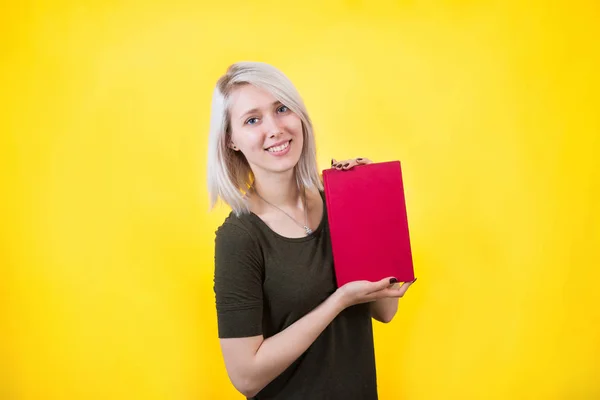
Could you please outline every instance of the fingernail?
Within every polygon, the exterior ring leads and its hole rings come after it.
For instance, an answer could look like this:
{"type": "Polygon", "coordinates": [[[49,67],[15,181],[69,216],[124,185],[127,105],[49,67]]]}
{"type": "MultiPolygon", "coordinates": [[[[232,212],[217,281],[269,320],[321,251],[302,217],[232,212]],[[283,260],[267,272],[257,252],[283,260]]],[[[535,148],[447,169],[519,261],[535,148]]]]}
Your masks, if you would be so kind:
{"type": "Polygon", "coordinates": [[[361,161],[364,159],[362,158],[357,158],[357,161],[361,161]]]}
{"type": "Polygon", "coordinates": [[[389,284],[393,284],[398,282],[399,281],[395,278],[390,278],[389,282],[391,283],[389,284]]]}
{"type": "Polygon", "coordinates": [[[345,167],[349,166],[349,163],[345,163],[347,164],[344,164],[344,168],[345,167]]]}

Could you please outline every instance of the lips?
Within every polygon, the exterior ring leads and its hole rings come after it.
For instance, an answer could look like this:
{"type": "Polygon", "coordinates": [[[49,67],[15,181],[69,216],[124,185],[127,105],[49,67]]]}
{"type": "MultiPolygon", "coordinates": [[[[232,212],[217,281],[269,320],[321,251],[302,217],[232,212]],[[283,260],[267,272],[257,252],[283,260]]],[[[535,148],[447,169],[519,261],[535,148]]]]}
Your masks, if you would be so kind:
{"type": "Polygon", "coordinates": [[[266,149],[269,153],[278,153],[287,150],[290,144],[291,140],[286,140],[288,141],[283,141],[271,146],[266,149]]]}

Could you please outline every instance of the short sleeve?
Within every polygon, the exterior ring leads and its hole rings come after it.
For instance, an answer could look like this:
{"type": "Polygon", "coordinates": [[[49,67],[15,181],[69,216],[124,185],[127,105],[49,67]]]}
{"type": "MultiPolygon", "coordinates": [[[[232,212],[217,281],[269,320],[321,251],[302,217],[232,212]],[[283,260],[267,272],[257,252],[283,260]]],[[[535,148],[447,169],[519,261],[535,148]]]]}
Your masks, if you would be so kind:
{"type": "Polygon", "coordinates": [[[214,288],[216,303],[219,338],[232,338],[258,336],[262,334],[263,302],[263,261],[261,251],[257,243],[245,229],[229,223],[225,223],[216,231],[215,246],[215,261],[214,288]]]}

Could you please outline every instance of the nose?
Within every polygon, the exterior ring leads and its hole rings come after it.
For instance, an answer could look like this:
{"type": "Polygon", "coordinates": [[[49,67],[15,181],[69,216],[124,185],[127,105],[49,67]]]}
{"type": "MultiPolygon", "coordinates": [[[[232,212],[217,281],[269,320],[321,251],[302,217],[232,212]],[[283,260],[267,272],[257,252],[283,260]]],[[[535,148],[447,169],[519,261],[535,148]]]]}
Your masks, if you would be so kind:
{"type": "Polygon", "coordinates": [[[269,137],[273,137],[278,135],[282,133],[282,129],[276,118],[269,116],[270,117],[265,117],[263,121],[263,126],[265,130],[265,132],[269,137]]]}

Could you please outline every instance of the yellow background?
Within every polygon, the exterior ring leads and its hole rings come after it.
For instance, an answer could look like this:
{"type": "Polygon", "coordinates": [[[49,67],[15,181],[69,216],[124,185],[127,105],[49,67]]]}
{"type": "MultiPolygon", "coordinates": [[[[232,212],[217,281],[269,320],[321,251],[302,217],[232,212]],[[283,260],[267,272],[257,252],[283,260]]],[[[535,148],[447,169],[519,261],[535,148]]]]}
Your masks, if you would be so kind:
{"type": "Polygon", "coordinates": [[[365,1],[246,2],[98,1],[81,2],[44,1],[4,4],[1,19],[1,131],[2,221],[0,225],[1,399],[145,399],[240,399],[228,380],[218,346],[212,285],[213,233],[228,211],[222,207],[209,215],[204,175],[210,98],[214,83],[230,63],[240,60],[266,61],[282,69],[295,82],[315,122],[320,168],[327,168],[330,158],[368,157],[377,161],[400,159],[403,164],[417,280],[402,302],[396,319],[389,325],[375,324],[380,399],[600,399],[600,295],[596,290],[600,271],[600,137],[600,49],[600,7],[597,2],[365,1]]]}

